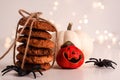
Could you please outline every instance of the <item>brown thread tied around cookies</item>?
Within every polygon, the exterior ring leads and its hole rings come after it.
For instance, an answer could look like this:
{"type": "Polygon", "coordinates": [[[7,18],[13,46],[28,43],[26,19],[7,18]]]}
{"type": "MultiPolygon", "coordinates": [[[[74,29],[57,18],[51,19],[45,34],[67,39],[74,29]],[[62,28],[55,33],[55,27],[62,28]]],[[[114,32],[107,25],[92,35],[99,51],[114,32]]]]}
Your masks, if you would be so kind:
{"type": "MultiPolygon", "coordinates": [[[[17,42],[21,42],[24,45],[24,50],[22,50],[22,52],[24,51],[21,64],[21,67],[23,70],[25,63],[28,63],[25,60],[28,55],[30,56],[31,55],[27,53],[32,51],[28,49],[37,50],[32,52],[37,52],[37,51],[41,52],[45,51],[46,52],[53,52],[53,58],[54,56],[53,60],[52,67],[55,61],[55,54],[57,51],[57,30],[53,24],[47,20],[44,19],[39,17],[42,13],[40,12],[30,13],[24,10],[20,9],[19,12],[19,13],[22,17],[19,21],[17,25],[15,39],[11,45],[8,49],[0,58],[0,60],[6,56],[11,49],[13,47],[14,47],[13,54],[13,61],[15,66],[16,64],[16,59],[15,61],[16,55],[16,49],[17,45],[18,47],[21,45],[18,46],[17,43],[17,42]],[[56,37],[55,42],[53,42],[49,40],[51,38],[51,34],[50,36],[49,32],[56,32],[56,36],[54,37],[56,37]],[[49,37],[40,36],[36,33],[38,32],[41,35],[43,33],[47,36],[49,37]],[[51,48],[55,51],[48,51],[48,49],[52,49],[51,48]],[[28,33],[25,33],[25,31],[26,29],[28,33]],[[25,40],[22,38],[20,37],[24,37],[25,39],[25,40]],[[44,42],[38,42],[42,40],[44,42]],[[43,47],[40,46],[45,46],[43,47]],[[47,51],[44,50],[46,49],[47,51]],[[34,45],[35,43],[36,45],[34,45]],[[37,45],[37,47],[35,46],[37,45]],[[25,16],[26,15],[28,16],[25,16]],[[21,38],[21,41],[20,40],[21,38]]],[[[45,53],[41,56],[39,56],[41,58],[43,56],[47,56],[45,55],[44,55],[45,53]]],[[[35,56],[37,56],[38,58],[38,55],[35,54],[35,56]]],[[[20,51],[20,50],[21,49],[17,50],[20,51]]],[[[32,54],[33,57],[34,54],[32,54]]]]}

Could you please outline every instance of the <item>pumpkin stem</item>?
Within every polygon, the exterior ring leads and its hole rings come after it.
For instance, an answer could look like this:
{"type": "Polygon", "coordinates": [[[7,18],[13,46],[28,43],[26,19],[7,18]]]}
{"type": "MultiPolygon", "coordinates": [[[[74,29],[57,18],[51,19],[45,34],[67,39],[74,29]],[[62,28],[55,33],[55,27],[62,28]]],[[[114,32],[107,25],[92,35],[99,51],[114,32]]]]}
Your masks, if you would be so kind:
{"type": "Polygon", "coordinates": [[[72,26],[72,23],[69,23],[67,29],[67,30],[71,30],[72,26]]]}
{"type": "Polygon", "coordinates": [[[70,41],[66,41],[61,47],[62,48],[64,48],[71,45],[75,45],[70,41]]]}

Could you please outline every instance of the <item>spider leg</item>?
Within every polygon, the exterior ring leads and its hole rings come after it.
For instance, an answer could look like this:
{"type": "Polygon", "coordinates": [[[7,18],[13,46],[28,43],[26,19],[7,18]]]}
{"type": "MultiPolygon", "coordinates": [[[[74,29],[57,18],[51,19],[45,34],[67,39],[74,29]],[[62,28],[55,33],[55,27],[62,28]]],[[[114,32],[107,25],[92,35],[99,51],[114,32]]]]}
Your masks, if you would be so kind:
{"type": "Polygon", "coordinates": [[[38,71],[42,76],[43,74],[39,69],[38,71]]]}
{"type": "Polygon", "coordinates": [[[112,64],[108,66],[113,67],[111,68],[115,69],[115,66],[114,68],[112,64]]]}
{"type": "Polygon", "coordinates": [[[111,60],[103,59],[110,62],[116,65],[118,64],[116,63],[111,60]]]}
{"type": "Polygon", "coordinates": [[[18,71],[18,70],[17,66],[12,66],[14,65],[10,66],[7,66],[4,70],[0,71],[3,72],[10,69],[17,71],[18,71]]]}
{"type": "Polygon", "coordinates": [[[111,68],[115,69],[111,63],[104,63],[104,66],[107,67],[113,67],[111,68]]]}
{"type": "Polygon", "coordinates": [[[12,66],[7,66],[6,68],[1,71],[2,72],[4,72],[8,70],[12,70],[12,66]]]}
{"type": "Polygon", "coordinates": [[[98,63],[98,59],[94,58],[90,58],[89,60],[96,60],[98,63]]]}
{"type": "Polygon", "coordinates": [[[11,69],[4,71],[2,75],[3,76],[8,72],[12,71],[11,70],[11,69]]]}
{"type": "Polygon", "coordinates": [[[35,79],[36,79],[36,75],[34,71],[32,71],[33,74],[35,79]]]}
{"type": "Polygon", "coordinates": [[[111,67],[114,69],[116,68],[114,67],[112,67],[114,66],[110,63],[107,65],[111,67]]]}
{"type": "Polygon", "coordinates": [[[99,60],[100,63],[102,61],[100,57],[99,60]]]}
{"type": "Polygon", "coordinates": [[[1,71],[2,72],[3,72],[9,69],[10,68],[6,68],[1,71]]]}
{"type": "Polygon", "coordinates": [[[94,62],[95,63],[97,61],[87,61],[84,63],[94,62]]]}
{"type": "Polygon", "coordinates": [[[110,62],[116,65],[118,64],[112,61],[110,62]]]}
{"type": "Polygon", "coordinates": [[[107,69],[108,65],[104,63],[104,65],[107,69]]]}

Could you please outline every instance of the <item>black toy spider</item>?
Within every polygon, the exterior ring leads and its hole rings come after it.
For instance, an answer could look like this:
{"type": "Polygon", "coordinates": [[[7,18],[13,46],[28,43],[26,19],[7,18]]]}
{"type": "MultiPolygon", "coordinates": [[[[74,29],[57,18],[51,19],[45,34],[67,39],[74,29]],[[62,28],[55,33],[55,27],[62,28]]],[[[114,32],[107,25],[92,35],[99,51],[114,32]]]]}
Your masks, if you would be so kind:
{"type": "Polygon", "coordinates": [[[89,60],[91,61],[87,61],[84,63],[94,62],[94,65],[97,65],[99,67],[104,67],[105,65],[106,69],[108,67],[113,67],[111,68],[115,69],[112,64],[112,63],[116,65],[118,64],[110,60],[106,59],[101,60],[101,58],[98,59],[94,58],[90,58],[89,60]]]}
{"type": "Polygon", "coordinates": [[[6,74],[8,72],[12,71],[13,70],[17,72],[18,74],[18,76],[23,76],[27,75],[32,72],[34,76],[35,79],[36,77],[35,71],[37,71],[42,75],[43,75],[41,71],[39,70],[41,69],[40,65],[38,65],[34,66],[31,70],[24,70],[20,68],[22,67],[12,65],[11,66],[7,66],[4,70],[0,71],[3,73],[2,76],[6,74]]]}

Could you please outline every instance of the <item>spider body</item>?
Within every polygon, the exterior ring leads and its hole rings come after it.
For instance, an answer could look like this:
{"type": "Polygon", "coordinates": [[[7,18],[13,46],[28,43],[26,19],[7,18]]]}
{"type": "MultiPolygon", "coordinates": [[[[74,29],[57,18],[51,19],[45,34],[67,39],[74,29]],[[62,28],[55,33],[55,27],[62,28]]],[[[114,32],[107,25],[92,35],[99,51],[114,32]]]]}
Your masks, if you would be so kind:
{"type": "Polygon", "coordinates": [[[90,58],[88,62],[87,60],[85,63],[94,62],[94,65],[97,65],[99,67],[107,67],[105,68],[110,67],[114,69],[115,69],[113,65],[112,64],[112,63],[116,65],[118,64],[116,63],[111,60],[105,59],[101,60],[101,58],[98,59],[94,58],[90,58]]]}
{"type": "Polygon", "coordinates": [[[35,71],[37,71],[42,75],[43,75],[41,71],[39,70],[42,68],[38,65],[34,66],[31,70],[25,70],[18,66],[10,65],[12,66],[8,66],[3,70],[2,71],[3,74],[1,75],[3,76],[8,72],[9,72],[13,70],[17,72],[18,74],[18,76],[24,76],[30,74],[32,72],[34,76],[35,79],[36,77],[35,71]]]}

